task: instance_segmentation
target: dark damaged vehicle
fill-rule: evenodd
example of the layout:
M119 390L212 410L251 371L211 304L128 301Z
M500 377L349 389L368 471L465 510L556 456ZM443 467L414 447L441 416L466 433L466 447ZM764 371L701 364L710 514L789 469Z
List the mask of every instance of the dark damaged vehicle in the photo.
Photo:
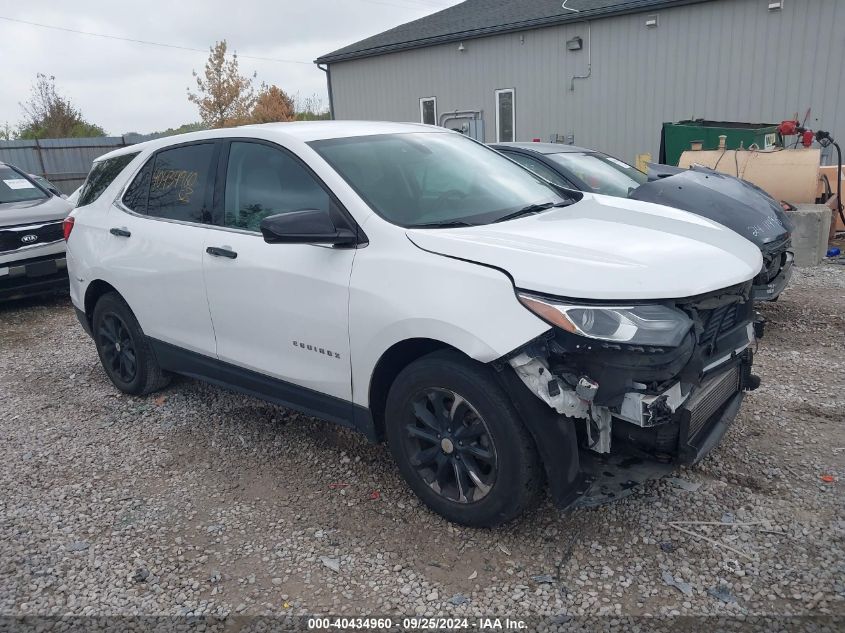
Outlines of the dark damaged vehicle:
M660 204L688 211L715 221L735 231L759 247L763 258L763 267L753 282L752 295L755 301L776 300L787 284L792 274L793 256L791 242L791 224L781 205L765 192L749 182L699 166L686 169L665 165L650 165L648 176L624 162L600 152L569 145L546 143L502 143L491 146L556 185L588 192L627 198Z
M68 288L68 282L62 224L72 207L67 201L45 188L28 175L11 165L0 163L0 300L13 299Z

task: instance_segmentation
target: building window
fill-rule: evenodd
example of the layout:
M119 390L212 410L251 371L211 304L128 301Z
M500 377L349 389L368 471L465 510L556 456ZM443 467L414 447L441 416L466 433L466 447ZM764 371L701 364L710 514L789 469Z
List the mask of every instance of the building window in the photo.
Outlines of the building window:
M515 139L515 119L514 96L514 89L500 89L495 91L496 101L496 142L513 142Z
M437 114L436 109L436 97L420 98L420 117L421 123L431 125L436 125Z

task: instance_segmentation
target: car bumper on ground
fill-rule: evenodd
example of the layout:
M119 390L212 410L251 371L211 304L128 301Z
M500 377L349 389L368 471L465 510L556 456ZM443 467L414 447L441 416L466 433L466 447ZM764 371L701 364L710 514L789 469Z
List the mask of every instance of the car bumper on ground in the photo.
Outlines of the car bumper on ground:
M60 256L45 256L12 262L0 265L0 300L9 300L67 289L69 285L65 255Z
M755 284L752 288L752 298L754 302L767 301L771 301L777 298L787 285L792 275L793 269L794 256L791 252L787 252L785 262L777 276L769 282L761 284Z

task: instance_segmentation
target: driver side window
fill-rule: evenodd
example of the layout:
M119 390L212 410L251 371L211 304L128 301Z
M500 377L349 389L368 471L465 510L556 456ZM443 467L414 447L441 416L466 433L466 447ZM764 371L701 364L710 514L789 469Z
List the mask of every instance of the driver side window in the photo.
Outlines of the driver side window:
M329 214L330 197L321 185L301 163L284 151L263 144L237 141L231 143L227 166L224 200L224 223L226 227L258 232L262 220L271 215L309 209L317 209Z

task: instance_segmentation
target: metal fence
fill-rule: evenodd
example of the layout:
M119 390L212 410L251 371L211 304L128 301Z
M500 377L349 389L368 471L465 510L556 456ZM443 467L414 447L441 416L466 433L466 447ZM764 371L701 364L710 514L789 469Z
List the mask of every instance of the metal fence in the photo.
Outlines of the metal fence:
M0 141L0 162L9 163L28 173L44 176L65 194L70 194L83 183L95 158L115 149L155 138L160 135L127 134L119 137L102 137Z

